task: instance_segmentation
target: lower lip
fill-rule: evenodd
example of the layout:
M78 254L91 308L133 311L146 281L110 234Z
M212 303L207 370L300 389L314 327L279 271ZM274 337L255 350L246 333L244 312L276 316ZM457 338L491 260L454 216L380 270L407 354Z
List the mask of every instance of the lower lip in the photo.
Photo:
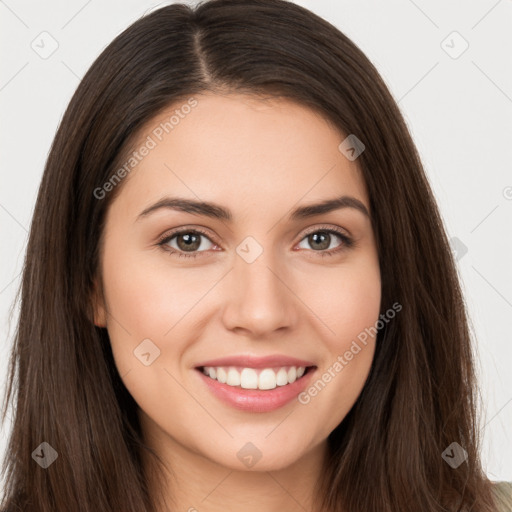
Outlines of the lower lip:
M246 389L238 387L229 386L207 376L200 370L196 370L211 392L218 398L224 402L240 410L251 412L268 412L273 411L282 407L290 402L300 394L307 386L317 368L310 368L302 377L291 384L280 386L270 390Z

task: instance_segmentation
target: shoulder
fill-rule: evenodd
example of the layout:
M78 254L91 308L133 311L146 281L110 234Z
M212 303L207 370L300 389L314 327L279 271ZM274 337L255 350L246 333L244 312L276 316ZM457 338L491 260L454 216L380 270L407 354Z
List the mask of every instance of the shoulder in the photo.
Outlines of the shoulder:
M503 481L499 482L493 482L493 486L494 494L496 497L497 503L498 505L497 512L512 512L512 482Z

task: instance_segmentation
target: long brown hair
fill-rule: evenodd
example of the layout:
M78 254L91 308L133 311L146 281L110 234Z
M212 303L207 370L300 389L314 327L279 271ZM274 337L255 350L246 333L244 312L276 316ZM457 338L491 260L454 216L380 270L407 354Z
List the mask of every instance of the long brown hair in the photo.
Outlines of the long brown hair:
M11 360L4 412L10 400L14 406L14 425L3 469L7 478L3 507L9 511L51 512L72 510L87 512L135 512L156 510L140 457L145 447L137 419L136 406L115 368L107 331L92 324L93 283L98 271L98 252L107 208L123 184L99 199L96 191L109 181L121 164L138 129L169 105L203 91L234 91L292 99L319 112L345 134L355 134L366 147L358 159L368 190L382 278L382 312L398 301L404 309L379 332L372 369L363 390L349 414L328 438L329 456L318 498L321 510L363 512L494 510L490 484L479 461L477 411L473 347L457 273L443 224L417 152L400 111L376 69L354 43L332 25L302 7L283 0L211 0L193 8L180 4L169 5L144 16L119 35L100 55L83 78L66 111L53 142L40 187L29 238L21 288L20 311ZM59 453L56 462L42 470L31 455L45 441ZM467 461L454 469L443 460L442 452L456 441L467 453Z

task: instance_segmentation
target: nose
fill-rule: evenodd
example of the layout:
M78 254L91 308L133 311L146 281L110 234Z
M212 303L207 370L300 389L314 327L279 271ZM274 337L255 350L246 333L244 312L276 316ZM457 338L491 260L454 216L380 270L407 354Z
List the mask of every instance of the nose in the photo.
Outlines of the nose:
M225 307L223 313L223 322L227 329L246 333L252 337L265 337L275 331L293 328L296 324L300 313L298 309L300 302L295 294L291 276L271 256L270 251L264 251L259 257L251 263L236 255L233 269L230 273L229 280L226 284L226 290Z

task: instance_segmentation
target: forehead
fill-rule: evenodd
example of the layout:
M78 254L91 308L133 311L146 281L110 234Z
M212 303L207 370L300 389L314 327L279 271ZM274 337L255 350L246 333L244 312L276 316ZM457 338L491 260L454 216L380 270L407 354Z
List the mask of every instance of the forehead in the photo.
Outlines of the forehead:
M231 204L233 209L246 210L250 205L265 209L274 204L292 205L304 198L305 202L346 194L358 197L367 205L366 188L357 162L348 160L337 148L346 136L324 117L307 107L283 98L261 98L245 94L218 94L208 93L195 95L169 106L142 127L135 138L127 157L138 151L137 162L125 180L120 196L134 206L139 207L166 194L176 195Z

